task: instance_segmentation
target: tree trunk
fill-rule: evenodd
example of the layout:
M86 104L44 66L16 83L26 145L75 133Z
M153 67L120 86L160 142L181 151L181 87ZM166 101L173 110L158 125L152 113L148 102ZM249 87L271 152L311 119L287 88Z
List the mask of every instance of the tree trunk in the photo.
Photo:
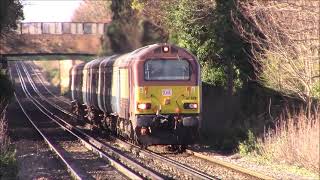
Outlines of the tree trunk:
M307 98L307 117L310 118L311 118L311 114L312 104L312 99L309 95Z
M233 95L234 83L234 75L233 64L231 59L226 60L228 61L227 64L227 90L228 96L232 96Z

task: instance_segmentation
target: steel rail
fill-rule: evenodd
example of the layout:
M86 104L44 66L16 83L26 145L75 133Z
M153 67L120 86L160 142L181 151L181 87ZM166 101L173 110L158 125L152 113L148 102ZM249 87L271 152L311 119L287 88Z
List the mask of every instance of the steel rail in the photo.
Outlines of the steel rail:
M63 153L58 150L53 144L43 133L32 120L23 107L19 99L16 94L15 92L14 94L15 98L17 101L21 109L27 118L28 120L32 125L45 141L48 145L51 150L61 159L63 163L67 168L71 175L77 179L81 180L84 179L88 179L89 176L79 172L78 171L74 165L70 164L66 158L64 157ZM25 90L24 83L23 85L21 81L21 85L23 89L24 92ZM19 77L20 79L20 71L17 70ZM28 99L31 100L27 94L26 94ZM11 70L10 72L10 77L11 75Z
M25 72L28 72L28 73L25 74L30 78L28 78L31 85L34 90L39 96L41 98L48 103L61 111L70 116L76 119L78 118L77 116L71 113L57 105L58 104L53 103L50 101L44 96L43 96L39 90L34 83L31 77L30 76L29 72L27 70L22 62L20 62Z
M254 177L259 179L270 180L274 179L273 177L262 174L258 172L254 171L248 169L232 163L217 159L217 158L207 156L189 149L186 150L187 153L192 155L201 159L203 159L215 164L231 169L231 170L239 172L245 175L250 175L248 176Z
M143 150L144 153L148 154L148 155L163 161L164 162L168 163L181 170L195 177L202 179L219 179L216 177L214 177L198 170L186 165L171 159L160 155L155 153L148 150Z
M128 177L134 179L141 179L141 175L145 178L156 179L163 179L164 177L155 172L152 171L129 158L114 150L114 148L110 146L106 146L101 143L79 129L79 128L75 127L69 123L52 113L39 102L38 100L34 99L44 110L50 113L52 120L68 131L74 135L78 138L80 138L82 142L86 143L86 146L89 146L94 151L98 153L102 157L109 160L113 166L114 164L116 169L119 166L125 166L122 164L127 164L127 166L132 167L138 169L138 173L139 175L135 175L132 171ZM104 152L107 150L112 153L109 154L116 154L118 158L114 160ZM26 74L31 84L33 83L31 78L26 69L24 68ZM86 141L76 133L77 132L86 137ZM39 91L35 92L39 95L41 95L37 93L41 93ZM118 169L119 171L123 171L124 170ZM41 98L45 98L43 95ZM122 173L126 174L126 171ZM34 83L32 86L35 87Z
M71 103L62 99L54 94L48 89L43 80L43 77L40 77L39 73L35 71L34 64L35 66L34 62L32 62L33 64L32 66L30 62L29 65L29 66L37 77L37 78L40 82L44 88L45 88L48 93L60 101L68 105L71 105Z
M207 174L196 169L186 165L179 162L166 157L158 154L149 150L146 150L142 149L138 146L129 142L124 141L116 137L113 137L114 140L120 144L127 146L131 148L134 148L139 150L139 153L141 153L145 155L145 156L152 157L159 160L169 164L186 173L194 177L196 177L199 179L218 179L218 177L215 177Z

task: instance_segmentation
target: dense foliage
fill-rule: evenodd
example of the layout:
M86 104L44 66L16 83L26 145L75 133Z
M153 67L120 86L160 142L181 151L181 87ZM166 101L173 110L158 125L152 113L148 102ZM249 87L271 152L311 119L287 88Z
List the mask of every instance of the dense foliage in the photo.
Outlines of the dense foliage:
M7 105L13 95L13 88L9 79L4 70L1 67L3 66L0 65L0 179L15 179L17 174L17 164L15 156L15 149L11 146L7 136L7 125L5 116L6 110ZM19 0L0 0L0 39L7 35L10 30L17 28L17 22L23 18L22 5Z
M163 28L169 35L169 41L177 44L188 49L198 57L202 66L202 81L228 89L229 94L233 94L238 89L246 82L252 74L253 70L249 62L247 51L248 46L236 32L232 20L231 15L236 12L236 1L232 0L215 0L217 1L200 0L162 1L160 2L145 0L135 0L133 4L146 16L155 24ZM140 7L145 7L144 9Z
M1 69L0 72L0 90L1 88L0 95L0 106L6 104L10 98L11 97L13 96L13 90L10 80L9 81L8 76L3 73ZM1 111L1 106L0 109Z
M8 30L17 28L17 21L21 20L23 18L22 5L20 1L21 0L1 0L0 3L0 35L2 35Z
M109 26L107 36L110 42L109 46L104 47L106 52L109 49L111 49L111 53L122 53L150 44L158 42L163 42L165 38L162 34L162 29L155 26L146 19L139 14L138 11L132 8L132 0L112 0L111 9L113 13L112 22Z
M298 0L291 2L272 0L266 1L252 0L251 3L239 2L237 5L239 13L246 19L247 24L241 19L235 17L234 21L239 33L245 41L249 42L252 47L252 60L258 64L255 69L259 74L259 79L264 85L281 92L286 95L297 97L307 103L310 110L312 102L312 98L320 98L320 69L319 44L320 38L319 33L320 29L319 25L320 19L320 2L313 0Z
M5 36L8 31L17 27L17 22L23 18L22 5L20 1L18 0L1 0L0 2L0 38L2 38L1 36ZM13 90L9 78L8 80L8 76L4 73L5 71L1 69L1 64L0 67L0 109L1 111L1 106L5 105L10 98L13 94ZM0 54L0 61L2 61L3 60Z
M111 21L112 14L110 9L110 5L111 1L109 0L100 1L84 0L80 5L75 11L73 14L72 21L75 22L102 22L107 23Z

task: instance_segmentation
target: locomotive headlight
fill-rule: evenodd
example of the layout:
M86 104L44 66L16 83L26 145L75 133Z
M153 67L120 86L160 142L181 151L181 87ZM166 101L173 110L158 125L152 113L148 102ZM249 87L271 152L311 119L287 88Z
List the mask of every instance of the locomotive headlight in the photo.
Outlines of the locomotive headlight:
M184 103L184 109L197 109L198 108L198 104L196 103Z
M151 109L151 103L138 103L137 106L138 109L140 110Z
M168 46L164 46L163 49L164 54L165 53L169 52L169 47Z

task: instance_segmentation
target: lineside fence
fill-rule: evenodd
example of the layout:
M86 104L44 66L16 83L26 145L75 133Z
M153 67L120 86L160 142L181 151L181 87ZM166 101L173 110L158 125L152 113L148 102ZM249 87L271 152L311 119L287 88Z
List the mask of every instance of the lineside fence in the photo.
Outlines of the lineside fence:
M57 35L61 34L61 35L65 34L86 35L103 35L107 28L108 23L103 23L83 22L22 22L24 23L19 23L16 32L19 34L32 34L36 35L47 34L52 34Z

